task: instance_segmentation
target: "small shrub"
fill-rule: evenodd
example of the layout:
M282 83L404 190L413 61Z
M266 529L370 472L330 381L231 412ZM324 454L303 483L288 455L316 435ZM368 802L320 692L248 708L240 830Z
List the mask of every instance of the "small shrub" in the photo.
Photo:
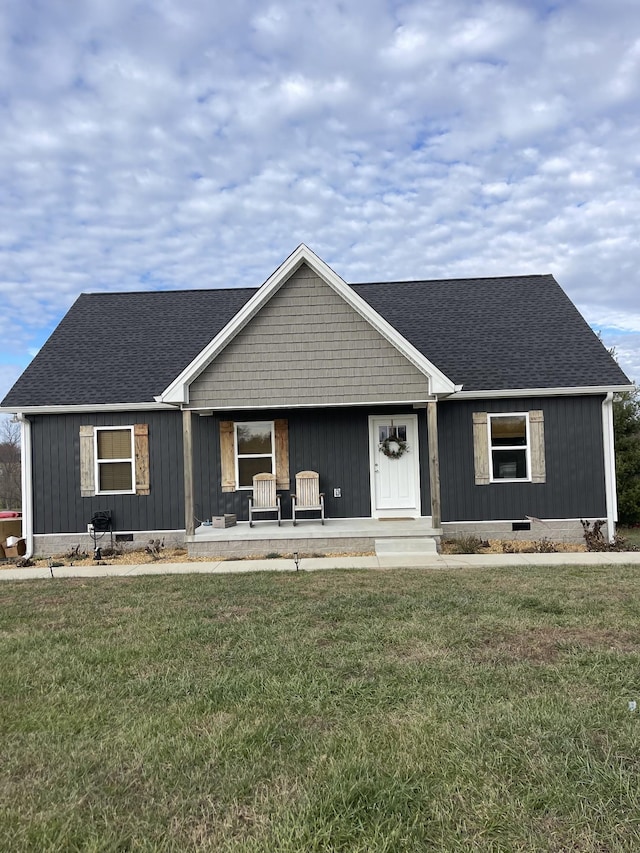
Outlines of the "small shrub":
M557 550L556 544L552 541L545 537L533 543L533 553L556 553L558 549Z
M81 547L79 544L67 551L63 556L65 560L80 560L88 558L88 554L85 550L80 551Z
M116 545L112 546L108 546L100 547L101 555L107 558L111 558L120 556L124 554L124 549Z
M161 558L161 553L164 548L164 540L155 539L150 539L146 547L145 548L145 552L151 556L153 561L155 561Z
M631 551L636 550L634 546L626 541L622 536L616 534L612 542L609 542L602 533L602 529L606 523L602 518L591 523L586 520L581 520L584 533L584 538L588 551L603 552L610 552Z
M474 535L465 535L446 541L448 548L452 554L474 554L479 553L484 546L484 543L481 539Z

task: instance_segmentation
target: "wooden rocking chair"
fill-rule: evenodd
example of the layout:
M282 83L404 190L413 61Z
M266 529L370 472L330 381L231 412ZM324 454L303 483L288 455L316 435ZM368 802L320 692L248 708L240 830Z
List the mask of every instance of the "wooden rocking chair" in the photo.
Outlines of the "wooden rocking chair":
M302 512L319 511L321 515L321 523L324 525L325 516L324 511L324 493L319 493L319 473L311 471L303 471L296 474L296 493L291 495L292 501L292 511L293 525L296 526L296 514Z
M276 513L279 527L281 523L281 508L280 497L276 493L276 475L267 473L261 473L253 476L253 496L249 498L249 526L253 527L253 513Z

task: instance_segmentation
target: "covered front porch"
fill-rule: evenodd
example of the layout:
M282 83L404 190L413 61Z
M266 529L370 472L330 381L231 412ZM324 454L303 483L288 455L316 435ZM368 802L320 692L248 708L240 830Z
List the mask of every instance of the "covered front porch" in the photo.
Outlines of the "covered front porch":
M370 518L326 519L323 526L319 520L299 520L294 528L292 520L283 520L280 527L274 520L254 522L254 527L249 527L248 522L239 522L234 526L223 528L201 525L184 538L190 557L212 557L235 558L247 556L292 555L297 552L300 556L335 554L375 554L379 556L405 553L409 555L436 553L442 530L433 527L431 516L413 519L396 518L383 520Z

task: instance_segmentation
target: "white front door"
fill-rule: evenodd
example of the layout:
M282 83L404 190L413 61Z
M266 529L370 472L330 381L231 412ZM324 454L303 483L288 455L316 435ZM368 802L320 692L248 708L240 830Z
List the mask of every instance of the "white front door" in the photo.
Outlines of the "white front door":
M417 414L392 416L373 416L369 417L370 441L372 514L376 518L410 517L420 517L419 459ZM400 441L394 442L394 437Z

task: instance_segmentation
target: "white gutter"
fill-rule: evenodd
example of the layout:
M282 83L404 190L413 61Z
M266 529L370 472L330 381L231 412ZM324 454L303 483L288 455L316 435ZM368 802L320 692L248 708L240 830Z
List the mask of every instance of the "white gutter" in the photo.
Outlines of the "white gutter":
M32 444L31 423L23 414L15 415L21 426L21 478L22 500L22 535L26 542L26 552L23 559L30 559L33 554L33 496L32 473Z
M632 384L615 386L589 386L534 388L468 391L460 391L447 398L451 401L469 399L498 399L532 397L573 396L580 396L606 394L613 392L624 392L631 391L636 387Z
M618 518L614 435L613 414L613 393L609 391L603 401L602 406L603 440L605 480L605 489L607 516L607 541L612 542L615 537L615 528Z
M150 411L167 410L176 410L174 405L144 402L142 403L80 404L69 405L21 406L0 407L0 412L15 413L19 416L26 414L80 414L85 413L89 414L100 413Z

